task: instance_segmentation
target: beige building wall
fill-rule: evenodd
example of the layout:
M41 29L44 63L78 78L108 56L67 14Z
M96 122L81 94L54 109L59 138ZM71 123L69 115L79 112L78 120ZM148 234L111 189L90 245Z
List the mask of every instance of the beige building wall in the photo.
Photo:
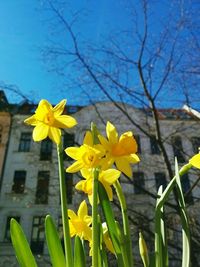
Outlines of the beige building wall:
M4 160L6 153L7 144L9 139L9 131L11 123L11 117L10 113L6 112L0 112L0 178L2 175Z

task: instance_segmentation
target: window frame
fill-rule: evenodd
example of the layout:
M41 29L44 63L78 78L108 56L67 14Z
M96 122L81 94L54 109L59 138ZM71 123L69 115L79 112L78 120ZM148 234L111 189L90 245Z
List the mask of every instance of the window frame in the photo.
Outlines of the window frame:
M30 152L31 145L32 133L30 132L21 132L21 134L19 142L18 152Z

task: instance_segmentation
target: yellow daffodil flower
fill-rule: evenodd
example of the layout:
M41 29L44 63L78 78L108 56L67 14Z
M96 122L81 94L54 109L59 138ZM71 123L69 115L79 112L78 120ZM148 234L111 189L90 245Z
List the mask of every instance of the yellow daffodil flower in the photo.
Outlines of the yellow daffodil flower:
M101 182L105 189L109 198L109 200L113 201L113 194L111 186L113 185L120 176L121 172L117 170L113 169L107 169L109 170L101 171L99 173L99 181ZM92 192L93 180L93 173L92 169L82 169L81 172L82 175L85 179L78 182L75 187L78 190L85 192L88 196L90 203L91 204L92 204L93 190Z
M54 142L57 144L61 143L60 142L61 136L61 131L60 129L66 128L70 128L74 127L77 123L75 119L73 117L66 115L60 115L63 113L66 102L66 100L63 100L58 104L54 107L46 100L41 100L36 110L34 115L26 119L24 122L35 127L33 131L33 140L36 141L40 141L47 138L47 136Z
M200 169L200 154L196 154L196 155L192 157L189 161L189 162L192 166L197 168Z
M82 239L86 240L91 241L92 237L92 230L90 226L92 222L92 217L88 215L88 210L87 205L85 200L81 202L76 216L75 212L72 210L68 209L69 224L70 232L70 236L73 237L76 235L77 235Z
M101 143L107 152L106 156L104 160L104 163L108 165L107 168L111 166L114 162L115 163L118 170L119 170L131 178L132 176L132 170L130 164L133 163L138 163L140 160L138 156L136 155L137 151L137 145L136 141L133 136L132 132L126 132L119 137L121 138L118 138L118 133L116 130L115 126L109 122L107 122L106 131L108 139L108 140L104 137L100 135L98 137Z
M112 253L115 254L114 248L108 232L107 224L104 222L103 224L102 222L103 234L103 240L105 244L107 249Z
M69 147L65 149L66 154L76 161L70 166L66 169L66 172L74 173L84 168L91 169L89 168L94 168L100 165L101 160L105 153L105 151L101 145L93 145L91 132L88 131L84 139L83 145L79 147Z

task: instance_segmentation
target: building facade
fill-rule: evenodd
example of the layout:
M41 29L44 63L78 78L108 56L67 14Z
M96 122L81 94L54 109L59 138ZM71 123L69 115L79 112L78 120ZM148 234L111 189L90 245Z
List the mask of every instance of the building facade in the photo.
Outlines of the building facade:
M10 128L9 141L4 166L0 198L0 229L0 266L8 267L13 266L18 266L16 261L11 243L9 230L10 226L9 222L11 217L19 221L26 235L32 250L36 257L39 266L51 266L49 260L47 247L45 242L44 227L44 219L47 214L51 214L57 225L58 229L61 229L61 218L59 188L57 153L55 145L49 139L36 143L32 141L32 132L33 128L24 124L23 121L33 113L35 107L26 103L12 109L12 122L7 124L7 128ZM141 212L141 214L149 214L150 218L154 215L155 199L151 195L156 196L157 190L161 184L165 187L169 180L168 173L156 141L156 135L153 118L149 113L141 109L137 109L131 106L126 105L126 111L132 118L135 123L135 125L128 120L126 114L121 112L113 103L98 103L94 106L90 106L79 108L74 107L68 110L79 121L77 126L64 132L63 137L64 148L82 143L86 131L90 129L91 122L95 123L101 133L105 134L105 125L108 120L115 125L120 134L127 131L131 130L137 139L139 156L141 160L139 164L133 166L133 180L131 181L122 176L121 180L122 186L126 195L128 207L135 206L135 212ZM175 155L178 159L180 166L185 163L189 158L197 152L200 145L200 125L199 120L187 112L179 110L159 110L159 119L163 142L170 159L173 167ZM187 198L188 203L192 204L192 208L194 212L199 207L197 199L200 197L200 190L197 185L190 193L191 186L197 181L197 174L194 171L183 179L183 192L188 193ZM77 209L84 196L75 190L74 186L80 178L77 174L66 174L68 202L69 208ZM65 155L64 162L65 168L72 162L70 158ZM134 229L136 235L139 228ZM142 129L137 129L139 124ZM139 250L135 246L135 251Z

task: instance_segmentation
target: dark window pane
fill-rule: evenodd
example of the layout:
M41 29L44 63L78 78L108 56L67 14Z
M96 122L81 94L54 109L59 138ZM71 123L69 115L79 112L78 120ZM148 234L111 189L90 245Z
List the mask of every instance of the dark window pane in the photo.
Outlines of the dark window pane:
M166 188L167 184L165 173L159 172L157 173L155 173L156 186L157 192L158 190L161 185L163 186L163 190Z
M33 218L32 234L31 239L31 251L35 254L41 254L43 253L44 243L44 223L45 217L41 216L41 217L38 216Z
M144 194L144 190L141 190L144 189L145 185L144 178L144 173L142 172L134 172L133 174L134 186L134 190L135 194Z
M199 153L200 143L200 137L192 137L191 139L194 153L196 154Z
M25 185L26 171L15 171L14 175L14 179L12 188L12 192L18 194L20 194L24 192Z
M141 147L140 136L138 135L134 135L134 137L137 143L138 147L138 151L137 151L140 155L141 153Z
M40 160L51 160L52 154L52 141L50 139L46 139L41 142L40 155Z
M185 161L183 149L182 144L181 138L180 136L176 136L172 138L172 143L174 155L175 158L176 156L179 163L184 163Z
M21 152L29 152L30 150L31 138L32 134L30 133L21 133L20 143L19 144L19 149L17 149Z
M66 149L68 147L74 146L74 141L75 137L74 139L74 134L65 133L64 136L64 149ZM64 151L64 159L68 161L72 160Z
M40 171L38 174L38 179L37 184L36 195L35 204L47 204L48 202L48 192L49 182L49 178L50 174L49 171Z
M67 199L67 203L70 204L72 203L73 189L73 175L70 173L66 173L66 191Z
M11 218L13 218L18 222L20 222L20 217L18 216L11 216L7 218L6 228L4 240L6 242L11 242L10 229L10 222Z
M158 144L158 143L155 136L153 134L150 138L151 152L153 154L160 154L160 150Z
M185 202L189 204L189 203L192 204L193 202L193 200L192 193L189 191L190 189L191 188L188 174L184 174L180 179L181 179L181 182L182 190L184 194Z

